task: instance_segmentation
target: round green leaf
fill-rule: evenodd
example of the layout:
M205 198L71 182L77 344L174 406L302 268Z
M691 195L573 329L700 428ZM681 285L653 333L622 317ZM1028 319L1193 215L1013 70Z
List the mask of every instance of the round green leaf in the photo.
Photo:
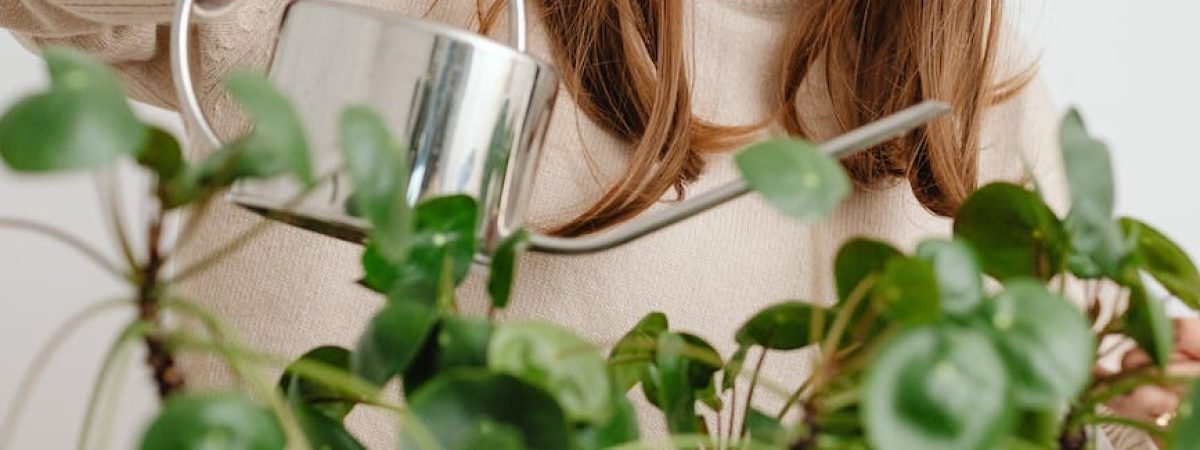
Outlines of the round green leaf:
M1130 287L1129 308L1125 315L1126 326L1130 337L1161 367L1166 368L1174 351L1174 326L1161 303L1150 298L1142 285L1138 283Z
M1125 234L1136 242L1137 264L1172 294L1193 308L1200 310L1200 274L1191 259L1185 251L1159 231L1148 225L1133 219L1125 218L1120 222Z
M212 449L233 450L282 450L285 446L285 438L273 416L267 409L254 403L240 395L232 393L208 393L204 394L180 394L168 399L159 415L151 424L142 437L140 450L207 450Z
M494 327L487 319L452 316L446 316L437 326L421 351L416 358L404 373L403 384L405 392L410 394L440 373L457 368L483 368L487 366L487 353Z
M1063 119L1060 135L1065 170L1071 194L1072 207L1066 222L1066 227L1071 237L1071 248L1072 252L1088 259L1104 272L1111 274L1116 273L1127 251L1118 226L1113 219L1114 201L1113 172L1108 148L1104 143L1090 136L1078 111L1073 110ZM1086 269L1086 264L1075 263L1073 267Z
M920 260L908 258L894 258L887 263L871 293L871 300L881 307L884 315L892 321L910 326L930 323L940 319L938 281L930 264Z
M772 205L787 214L801 219L810 220L818 219L832 213L850 192L851 184L842 167L832 158L820 152L818 148L807 141L791 138L782 138L756 144L738 153L735 159L746 182Z
M1173 450L1200 450L1200 379L1192 384L1190 392L1180 406L1170 434L1167 440L1167 448Z
M1041 409L1054 409L1075 398L1089 382L1095 355L1095 341L1085 317L1065 299L1049 291L1039 282L1026 279L1013 281L1005 285L1006 289L987 304L989 321L994 329L994 338L1008 369L1015 399L1022 406Z
M962 315L974 311L983 302L984 292L980 265L974 253L967 244L960 241L936 240L926 240L918 246L917 257L931 265L936 276L941 308L945 312L952 315Z
M539 322L507 324L498 328L494 334L488 350L488 367L494 371L511 375L549 392L559 403L571 421L591 423L605 423L612 415L611 386L605 361L596 348L572 333L552 324Z
M810 337L810 330L814 310L818 308L810 304L801 302L788 302L771 306L757 313L736 332L736 340L739 345L744 346L756 345L773 350L795 350L811 344Z
M1031 277L1049 279L1063 267L1065 255L1066 239L1061 222L1037 195L1019 186L1003 183L996 183L984 187L971 196L960 208L954 224L954 234L971 244L979 257L985 272L1002 281L1016 277Z
M258 169L251 171L267 177L289 172L304 184L314 183L309 150L303 127L295 110L285 96L273 87L270 81L260 74L249 72L235 72L228 77L226 84L232 96L249 115L255 125L250 134L238 140L236 144L244 154L241 163Z
M311 448L322 450L365 450L364 446L346 429L342 422L331 417L325 412L317 410L314 405L310 406L301 405L293 408L297 419L303 430Z
M835 274L837 291L839 300L845 301L864 279L873 274L880 274L888 262L894 258L902 257L903 253L889 245L881 242L859 238L843 244L835 258Z
M862 420L872 447L881 450L922 450L988 448L1004 430L1007 413L1006 394L1008 390L1007 374L999 355L985 333L970 329L922 327L908 330L897 337L885 347L867 370L863 397Z
M407 196L407 184L410 177L408 155L394 139L383 120L374 112L362 107L350 107L343 112L340 123L340 143L345 167L354 188L354 194L349 201L355 202L355 209L371 223L370 237L376 247L389 261L398 262L404 260L413 223L412 212Z
M612 375L612 382L616 390L620 392L627 392L641 380L645 370L653 361L659 335L668 329L668 321L666 315L660 312L652 312L640 320L614 347L610 353L608 360Z
M303 377L293 371L294 362L283 373L278 383L292 407L308 406L315 412L323 414L335 420L342 420L356 405L355 395L351 394L309 378ZM350 376L351 354L349 350L334 346L326 346L311 350L303 355L299 360L311 363L319 363L334 369L340 369Z
M351 365L356 375L379 386L383 386L394 376L404 371L410 364L424 345L438 319L437 314L430 306L412 301L398 301L390 303L374 317L359 340L351 359Z
M500 424L519 433L525 447L531 450L559 450L572 448L568 426L564 413L554 398L541 389L508 375L491 373L480 369L460 369L435 378L409 398L409 406L415 417L423 423L445 450L478 450L475 446L478 434L488 434L486 430ZM420 448L411 437L406 434L403 448L410 449Z
M502 309L507 307L511 294L513 281L516 275L518 257L528 247L529 235L527 231L522 229L513 234L500 243L492 256L488 285L488 290L494 307Z
M118 80L110 68L101 62L73 50L54 48L45 51L44 56L52 82L49 89L21 100L0 117L0 156L11 169L18 172L43 172L97 168L111 163L123 156L136 154L147 137L148 129L136 116L126 100Z
M440 278L446 257L451 260L453 279L455 285L465 279L474 257L476 244L475 228L477 221L478 207L473 198L463 195L436 198L425 201L418 205L415 216L415 224L416 234L412 240L408 263L416 266L432 280Z

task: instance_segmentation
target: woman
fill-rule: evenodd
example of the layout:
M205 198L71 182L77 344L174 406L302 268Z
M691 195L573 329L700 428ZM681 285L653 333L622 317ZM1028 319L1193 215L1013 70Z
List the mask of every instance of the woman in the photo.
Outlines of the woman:
M666 311L678 329L695 331L716 344L731 343L735 325L768 303L797 297L827 304L836 298L829 275L835 250L849 237L870 236L911 248L921 237L949 234L949 216L982 181L1023 179L1027 163L1058 208L1065 203L1055 135L1058 116L1040 84L1031 81L1034 63L1003 33L1001 0L871 1L867 0L541 0L532 35L532 52L557 64L565 80L533 201L532 224L564 236L599 231L686 194L698 193L738 176L728 151L763 136L786 133L821 140L928 98L952 102L956 112L907 139L885 145L845 162L859 188L831 220L805 225L779 215L757 198L743 199L616 250L589 256L526 255L509 317L549 319L572 328L596 342L611 342L649 310ZM237 325L255 346L290 355L323 343L349 345L379 302L355 285L359 248L288 227L276 227L228 262L191 281L184 290ZM172 3L166 0L0 0L6 13L0 21L33 47L62 44L83 48L119 67L134 98L165 107L175 107L165 44ZM232 67L264 67L287 0L223 1L204 3L198 28L201 98L222 135L235 134L240 124L218 83ZM353 0L372 7L478 29L494 28L504 5L483 0ZM203 255L258 219L229 205L214 212L187 253ZM1121 413L1146 419L1174 409L1179 394L1149 387L1116 404ZM810 353L772 360L766 372L772 379L793 379L808 368ZM217 362L186 360L193 385L222 383ZM473 276L459 292L468 309L484 310L486 302L481 276ZM1182 324L1181 357L1200 346L1195 323ZM383 446L386 425L363 420L353 425ZM780 399L762 398L766 407Z

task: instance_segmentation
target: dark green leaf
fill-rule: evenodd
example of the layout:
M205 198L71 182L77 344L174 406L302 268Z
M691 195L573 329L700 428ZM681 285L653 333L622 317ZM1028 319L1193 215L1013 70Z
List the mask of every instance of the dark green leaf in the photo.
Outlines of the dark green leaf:
M931 265L936 276L941 308L943 312L953 315L963 315L973 311L983 302L984 292L980 265L974 253L967 244L960 241L934 240L927 240L918 245L917 256Z
M572 333L557 326L546 323L530 322L507 324L498 328L494 334L488 349L488 367L498 373L506 373L545 390L555 397L571 421L596 424L606 422L612 415L611 393L612 389L604 360L596 348Z
M887 244L870 240L858 238L850 241L842 245L835 259L835 274L838 296L841 301L847 300L855 289L869 276L873 274L881 274L887 263L894 258L903 257L902 252Z
M1047 280L1063 268L1066 244L1065 234L1061 223L1045 203L1034 193L1012 184L996 183L982 188L969 198L959 209L954 226L955 235L970 243L979 257L985 272L1002 281L1016 277L1034 277Z
M1113 220L1114 200L1113 172L1108 147L1103 143L1090 136L1079 113L1073 110L1063 119L1060 135L1065 170L1071 192L1072 206L1065 225L1071 237L1072 253L1089 260L1105 273L1115 274L1127 252L1119 228ZM1073 268L1088 268L1086 264L1077 261ZM1084 270L1075 275L1087 275L1090 270Z
M488 290L495 308L502 309L507 307L511 294L513 281L516 275L518 257L528 247L529 233L522 229L502 241L493 254L488 282Z
M351 364L356 375L379 386L385 385L394 376L406 370L423 346L437 321L437 314L430 306L412 301L391 302L374 317L361 337L353 354Z
M1184 399L1178 410L1178 413L1173 424L1173 428L1167 440L1167 448L1171 450L1200 450L1200 380L1193 383L1189 393Z
M787 214L804 220L815 220L832 213L850 192L851 185L849 179L837 161L821 152L815 145L799 139L781 138L756 144L738 153L735 158L743 176L749 185L775 207Z
M337 421L342 420L357 403L354 395L312 379L301 376L293 371L294 362L283 373L278 384L293 407L306 406ZM299 361L322 364L332 369L342 370L350 376L351 354L349 350L334 346L327 346L314 349L304 354Z
M254 127L250 134L237 141L235 145L244 151L242 164L256 168L250 172L263 175L290 173L307 186L314 182L308 145L301 122L290 102L262 75L250 72L236 72L228 77L226 84L232 96L253 120Z
M409 400L409 407L414 414L432 433L444 450L478 450L474 445L475 436L488 428L501 424L519 433L525 446L532 450L561 450L571 448L571 439L565 415L554 398L540 389L511 376L491 373L481 369L460 369L436 378L420 389ZM405 435L403 449L420 449L410 435Z
M1093 335L1085 317L1065 299L1047 290L1044 285L1031 279L1018 279L1006 284L1006 290L987 303L989 321L994 329L994 338L1008 369L1015 399L1020 406L1040 409L1057 409L1076 397L1089 382L1096 349Z
M669 431L674 434L694 433L698 431L695 406L696 401L695 390L689 377L690 367L694 362L689 356L689 345L683 336L665 331L659 336L655 367L649 372L656 388L647 393L657 397L656 404L664 414Z
M576 432L576 440L581 450L602 450L635 441L639 439L639 427L637 414L633 406L624 395L618 393L613 396L614 413L605 424L584 426Z
M697 399L715 411L719 411L722 406L721 398L717 395L715 373L723 367L722 359L718 351L701 337L687 333L680 333L688 346L688 357L692 360L688 366L688 378Z
M149 127L148 136L137 153L137 162L142 166L152 171L160 181L173 179L185 170L186 166L180 145L173 135L157 127Z
M1056 410L1047 411L1029 410L1018 413L1014 437L1031 444L1033 449L1058 448L1058 440L1061 430L1062 414ZM1019 450L1020 447L1009 450Z
M756 442L766 444L774 448L782 448L788 444L789 438L788 433L777 419L754 408L749 408L746 419L747 429L750 439Z
M725 364L722 370L722 390L730 390L735 384L737 379L741 374L749 347L742 344Z
M647 315L616 344L612 350L609 357L612 381L615 389L622 393L627 392L642 379L645 370L653 361L659 335L668 329L668 322L666 316L660 312L654 312Z
M483 368L487 366L488 349L493 331L493 324L485 319L454 316L446 316L437 326L433 332L433 338L429 339L417 357L404 373L403 384L406 393L412 393L438 374L457 368Z
M477 221L477 204L471 197L461 195L431 199L423 202L416 209L416 231L410 251L408 263L416 266L431 279L436 280L440 277L445 259L448 255L452 263L453 279L455 286L466 277L474 257L476 241L475 228Z
M1166 368L1170 361L1170 357L1174 350L1174 325L1168 317L1162 304L1149 297L1144 287L1139 283L1135 283L1130 288L1129 308L1125 316L1127 332L1147 354L1161 367Z
M985 333L971 329L922 327L908 330L887 345L868 369L863 394L862 420L872 447L882 450L924 450L989 448L1002 433L1007 409L1005 396L1008 391L1007 373L999 355Z
M736 332L736 340L740 346L758 345L773 350L795 350L811 344L810 328L814 311L819 308L807 303L799 302L788 302L771 306L757 313Z
M224 450L282 450L285 446L285 438L273 416L267 409L248 400L244 396L232 393L205 393L201 394L179 394L168 399L159 415L150 425L144 434L139 448L143 450L205 450L217 448Z
M300 405L293 408L299 423L303 429L310 446L315 450L366 450L364 446L346 429L342 422L333 418L311 406Z
M911 326L932 323L940 318L940 307L938 283L931 265L921 260L906 258L894 258L887 264L871 292L871 301L880 306L885 317L898 323Z
M1126 218L1120 221L1126 235L1136 243L1136 253L1138 265L1149 274L1171 293L1194 309L1200 309L1200 274L1190 258L1184 250L1159 231L1148 225L1132 219Z
M23 99L9 109L0 119L0 156L12 170L19 172L43 172L94 168L107 165L126 155L132 155L140 149L147 136L147 127L135 116L124 95L119 82L111 69L101 62L73 50L54 48L45 51L44 56L50 75L51 85L48 90Z
M344 111L341 118L340 141L345 167L354 187L354 194L351 200L371 225L370 237L376 249L389 261L399 263L405 258L413 220L411 209L407 196L409 173L408 155L393 138L383 120L373 112L363 107L351 107Z
M497 450L525 450L524 441L519 430L506 424L485 420L481 421L479 427L471 433L463 448Z

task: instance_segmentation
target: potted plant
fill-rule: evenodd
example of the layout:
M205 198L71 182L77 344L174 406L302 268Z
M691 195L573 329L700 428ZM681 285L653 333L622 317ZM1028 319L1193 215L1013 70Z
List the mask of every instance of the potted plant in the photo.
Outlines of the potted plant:
M69 50L48 50L51 87L16 104L0 118L0 158L13 171L31 173L96 169L130 158L154 176L154 218L136 230L117 226L123 260L116 264L58 230L17 219L0 218L0 227L37 232L72 245L129 284L132 298L95 307L136 310L104 361L80 446L95 444L94 421L112 371L131 344L141 342L163 405L142 436L142 449L363 449L342 422L353 407L389 410L403 427L398 446L408 449L525 449L529 450L675 448L846 449L1089 448L1098 425L1129 427L1149 433L1174 450L1200 449L1200 385L1164 372L1174 339L1171 323L1145 286L1152 279L1192 308L1200 308L1200 276L1186 253L1155 229L1134 219L1114 217L1112 175L1106 147L1088 135L1079 114L1068 114L1060 131L1073 208L1061 219L1043 201L1036 187L1002 183L984 186L963 205L954 222L954 237L926 240L908 255L883 242L859 239L845 243L835 258L836 304L827 309L802 301L778 303L748 318L736 335L737 351L725 356L698 336L672 328L665 314L650 312L609 349L602 349L560 326L538 322L497 323L489 318L458 315L453 290L465 277L475 251L476 203L469 197L434 198L411 207L403 197L409 162L383 122L371 111L351 107L340 119L344 171L355 183L354 211L373 225L363 256L364 284L387 300L353 349L322 346L294 360L245 347L218 317L172 292L173 283L216 263L262 229L257 227L174 274L163 270L172 255L163 238L163 222L187 209L195 212L178 239L186 240L197 218L222 191L238 180L289 176L312 188L330 176L312 173L304 133L286 100L261 78L236 74L228 86L256 122L253 131L199 161L185 161L175 138L136 119L112 73L102 64ZM851 190L839 165L802 140L780 139L753 145L736 156L745 180L762 196L788 214L811 220L827 215ZM1103 402L1150 383L1193 386L1170 428L1097 413ZM820 361L811 374L790 382L791 397L779 412L752 408L763 360L775 353L819 347ZM186 392L175 355L186 350L218 354L235 370L243 389L217 393ZM1128 335L1157 365L1104 377L1093 376L1101 338ZM506 308L525 234L516 232L494 254L487 286L495 309ZM1101 283L1120 286L1126 309L1111 318L1100 317L1093 288L1082 309L1068 301L1069 283L1090 288ZM641 395L662 412L672 437L643 440L629 395ZM167 312L199 321L203 332L171 326L163 317ZM715 429L697 418L706 410L725 412ZM0 431L0 448L13 433L16 417L10 413ZM402 404L382 388L398 379L407 399ZM127 242L130 231L146 234L146 248L136 250ZM285 368L279 380L264 379L260 368ZM738 378L749 379L748 392L736 392ZM798 410L798 422L781 420Z

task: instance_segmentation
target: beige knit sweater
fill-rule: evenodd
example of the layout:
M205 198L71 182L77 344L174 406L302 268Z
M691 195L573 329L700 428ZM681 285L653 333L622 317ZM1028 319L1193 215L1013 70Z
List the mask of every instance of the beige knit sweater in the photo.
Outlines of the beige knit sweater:
M782 216L756 197L745 198L618 249L587 256L524 255L512 308L503 317L547 319L569 327L598 343L611 343L647 312L659 310L670 315L673 328L699 333L728 354L736 326L760 308L781 300L800 299L826 304L836 298L831 279L833 255L841 242L856 236L875 237L911 249L920 238L947 235L950 223L923 210L904 182L857 192L828 220L810 225ZM182 287L183 293L220 313L255 347L291 357L320 344L351 345L381 300L357 286L359 247L285 226L276 226L231 259ZM721 125L751 123L767 115L773 102L770 87L788 8L803 7L802 0L694 0L687 9L695 113ZM0 24L34 47L63 44L81 48L116 65L135 99L165 107L175 106L167 59L167 27L173 7L171 0L0 0ZM529 221L542 226L559 223L582 211L620 170L628 146L601 130L578 112L569 95L561 95L550 131ZM219 132L228 136L240 127L233 106L218 86L223 74L233 67L265 67L287 0L245 0L209 3L197 31L199 90ZM1035 83L1020 96L988 113L980 163L984 180L1021 180L1026 162L1059 208L1064 202L1055 132L1058 115L1041 84ZM182 262L215 247L261 219L235 207L222 205L209 218ZM766 377L794 387L809 369L810 351L770 357ZM697 194L738 176L729 154L711 155L707 171L689 190ZM429 18L465 27L474 23L475 0L441 0ZM186 358L191 384L208 386L227 381L224 369L212 359ZM385 419L357 413L352 425L375 448L384 448L392 428ZM829 109L817 79L807 86L802 112L829 124ZM473 275L459 292L467 310L480 313L486 304L483 276ZM432 0L352 0L406 15L420 15ZM546 37L536 22L532 28L531 51L549 61ZM1006 46L1007 62L1014 70L1030 62L1015 44ZM781 400L765 392L760 406L777 407ZM643 408L643 420L659 421Z

